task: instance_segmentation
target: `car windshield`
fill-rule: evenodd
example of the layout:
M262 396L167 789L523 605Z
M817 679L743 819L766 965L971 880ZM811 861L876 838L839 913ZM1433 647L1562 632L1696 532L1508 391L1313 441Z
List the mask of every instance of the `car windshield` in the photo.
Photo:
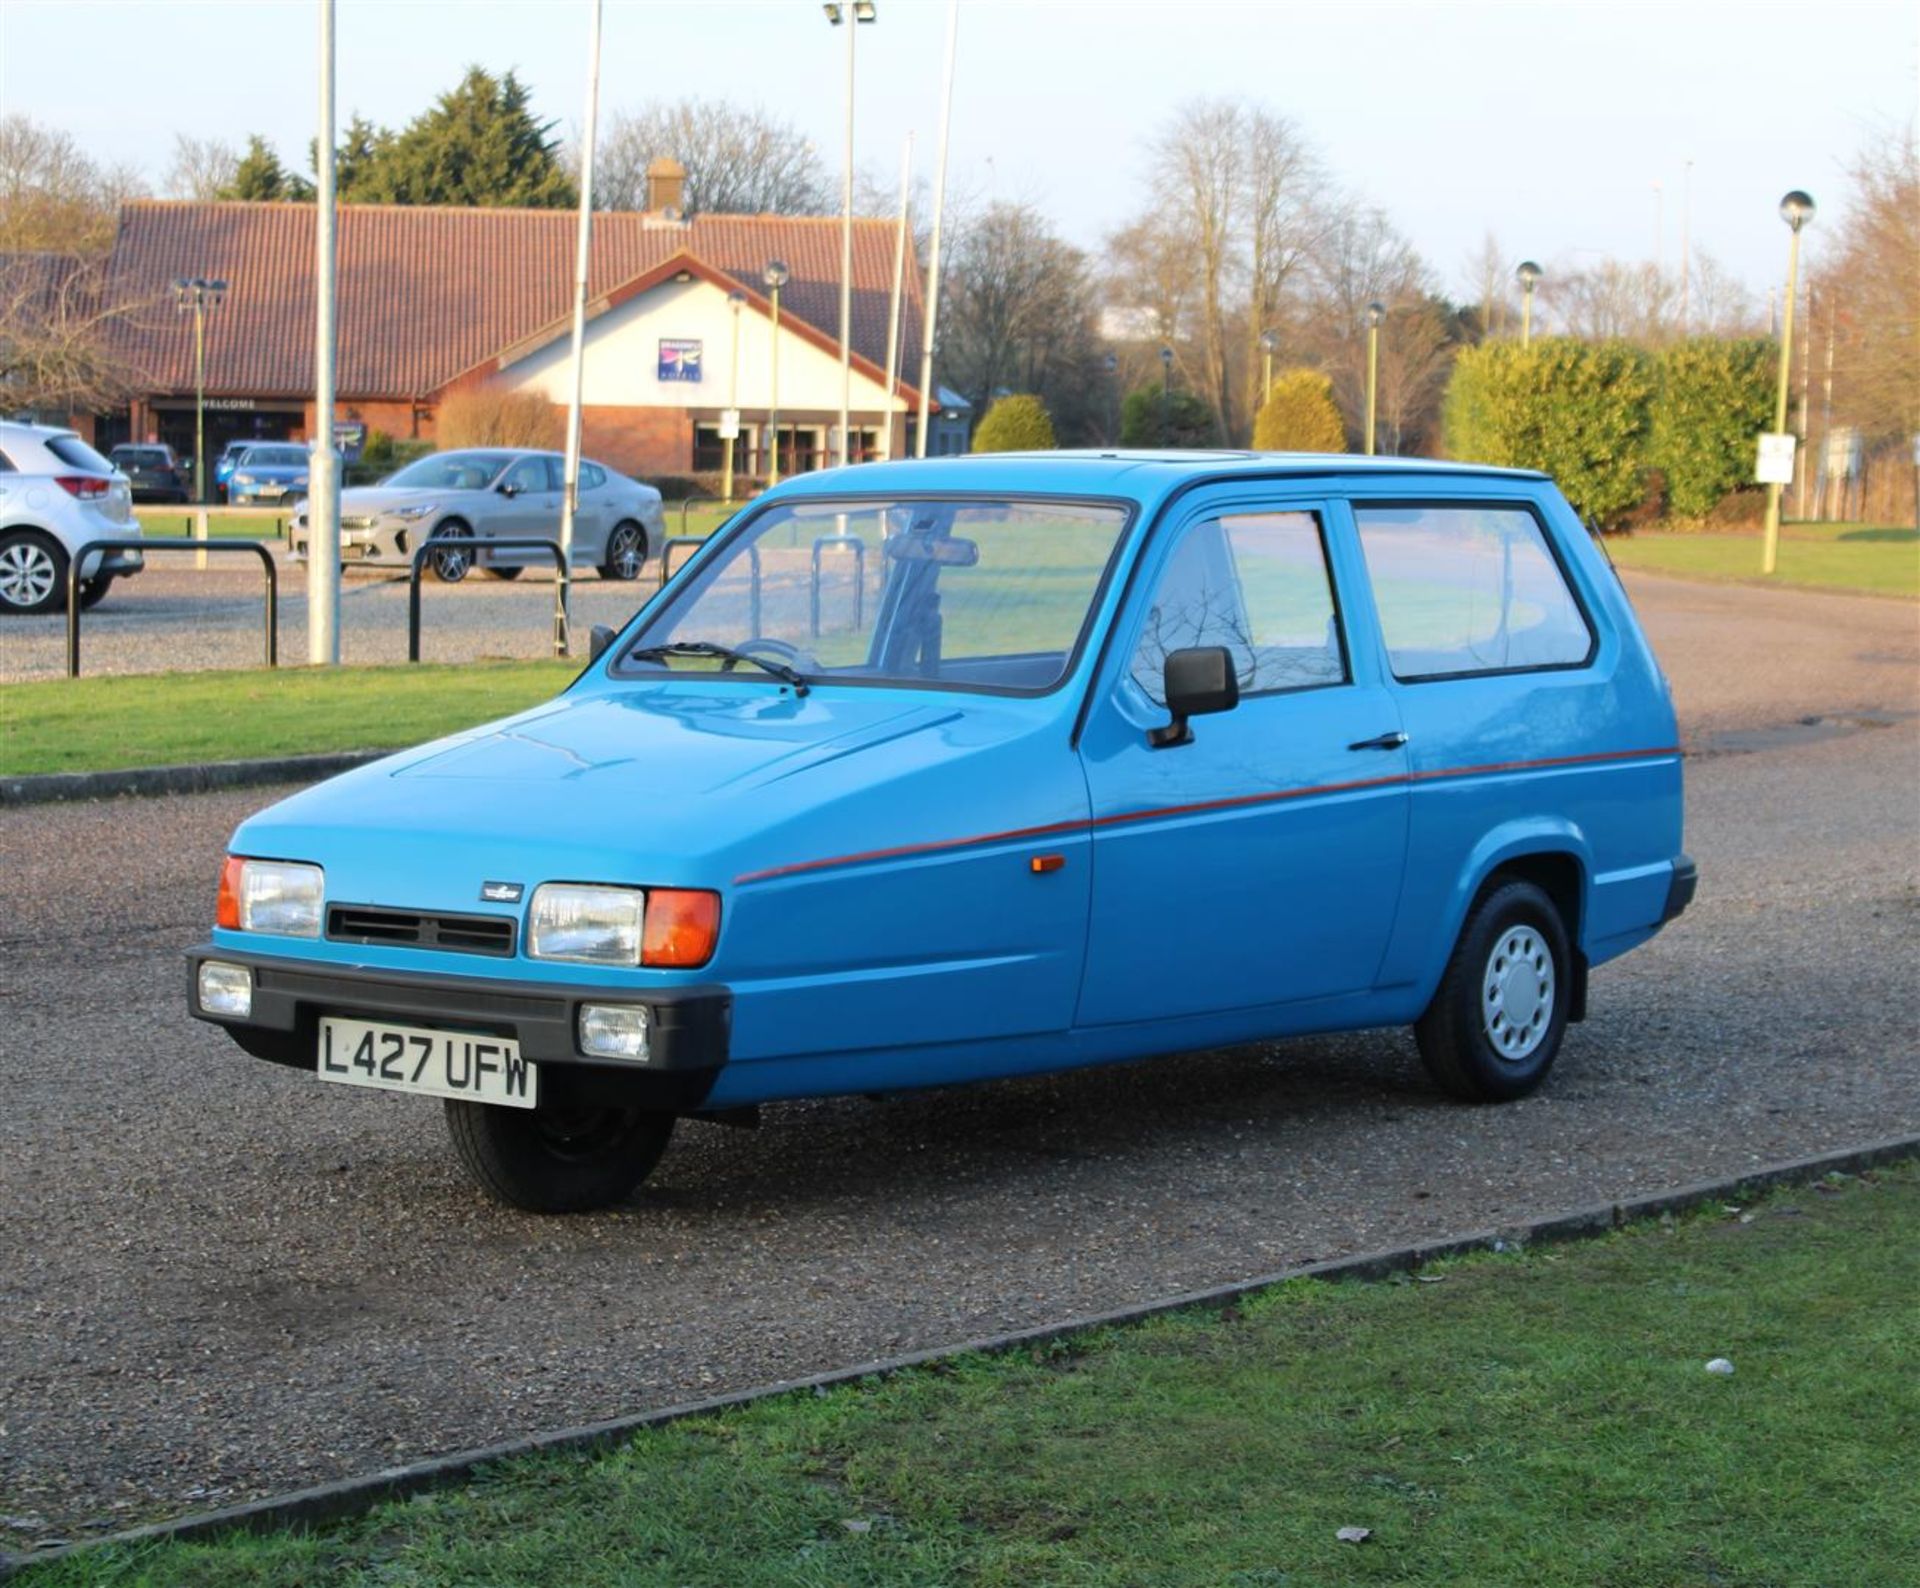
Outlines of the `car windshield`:
M305 467L308 462L308 455L303 447L289 446L258 446L248 449L243 460L244 466L257 468L268 467Z
M397 471L383 483L391 486L446 490L477 490L486 488L512 459L511 455L483 452L450 452L421 458Z
M633 638L616 669L624 677L697 669L764 681L766 675L722 655L696 653L693 647L719 647L784 664L814 683L876 684L1038 694L1061 682L1085 638L1091 611L1129 516L1122 506L1038 500L868 500L780 503L728 535L726 545L673 585Z
M142 466L163 464L165 460L165 454L157 448L129 447L122 446L113 448L109 455L110 459L117 463L128 463Z

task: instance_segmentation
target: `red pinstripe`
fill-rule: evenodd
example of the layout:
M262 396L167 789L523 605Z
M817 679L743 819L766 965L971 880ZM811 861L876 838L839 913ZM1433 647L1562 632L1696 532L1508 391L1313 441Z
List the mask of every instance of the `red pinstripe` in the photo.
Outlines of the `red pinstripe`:
M1283 802L1301 798L1448 778L1459 778L1677 755L1682 754L1679 745L1658 748L1614 751L1394 774L1390 776L1279 790L962 837L917 843L802 862L742 874L734 880L740 885L843 866L1068 833L1087 832L1109 826Z

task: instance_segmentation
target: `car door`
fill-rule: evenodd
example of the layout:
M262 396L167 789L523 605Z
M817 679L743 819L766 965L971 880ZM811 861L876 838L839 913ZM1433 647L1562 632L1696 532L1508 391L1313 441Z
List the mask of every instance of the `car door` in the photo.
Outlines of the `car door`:
M575 511L574 536L574 562L595 567L605 561L605 542L609 527L607 477L604 468L583 459L579 464L579 488ZM550 462L560 499L564 504L564 460L556 457Z
M476 526L476 532L489 539L534 537L558 540L558 496L554 489L545 454L530 454L516 459L504 472L491 491L483 522ZM551 557L543 551L525 548L508 548L487 553L488 563L501 566L551 566Z
M1076 1023L1100 1025L1196 1015L1366 992L1374 986L1395 919L1408 836L1407 760L1395 703L1381 681L1367 604L1341 600L1360 578L1349 520L1340 504L1275 496L1203 498L1148 548L1080 742L1093 820L1093 895L1088 956ZM1173 649L1227 646L1239 674L1241 698L1234 709L1194 720L1191 741L1156 749L1148 731L1167 722L1160 682L1163 660Z

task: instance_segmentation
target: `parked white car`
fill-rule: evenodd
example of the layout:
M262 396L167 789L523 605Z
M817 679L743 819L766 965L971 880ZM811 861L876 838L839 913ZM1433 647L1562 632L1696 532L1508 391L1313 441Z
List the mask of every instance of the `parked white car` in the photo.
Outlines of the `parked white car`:
M0 616L64 610L68 569L73 555L88 541L138 537L142 530L133 516L129 479L71 429L0 421ZM91 607L103 598L114 579L138 572L145 564L138 549L91 553L82 565L79 592L82 607Z
M409 565L418 547L435 538L559 538L564 462L558 453L501 448L469 448L421 457L376 486L349 488L340 495L342 562ZM596 568L604 579L636 580L648 556L664 539L664 514L659 491L600 464L582 459L572 562ZM545 552L529 548L438 550L428 558L428 568L442 582L456 582L476 565L498 578L512 579L528 566L552 566ZM302 500L289 533L294 557L306 556L308 533L306 502Z

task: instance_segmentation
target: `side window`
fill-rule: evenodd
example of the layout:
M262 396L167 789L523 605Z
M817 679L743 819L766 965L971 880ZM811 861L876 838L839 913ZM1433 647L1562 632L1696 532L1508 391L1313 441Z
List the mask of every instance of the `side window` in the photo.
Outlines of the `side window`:
M10 459L4 452L0 452L0 473L9 473L16 472L15 466Z
M1225 646L1234 655L1243 696L1345 683L1349 677L1319 521L1311 512L1275 512L1224 515L1188 525L1159 577L1131 666L1132 677L1152 700L1163 705L1164 661L1171 651L1194 646Z
M598 489L606 483L606 472L597 465L583 460L579 466L580 489L587 490ZM563 475L564 470L562 465L555 465ZM565 485L562 479L561 488Z
M1394 675L1402 680L1579 665L1593 652L1593 634L1545 541L1543 528L1532 512L1518 506L1370 506L1355 502L1355 516Z
M510 484L520 493L542 492L550 489L548 460L540 456L519 459L508 471L503 482Z

